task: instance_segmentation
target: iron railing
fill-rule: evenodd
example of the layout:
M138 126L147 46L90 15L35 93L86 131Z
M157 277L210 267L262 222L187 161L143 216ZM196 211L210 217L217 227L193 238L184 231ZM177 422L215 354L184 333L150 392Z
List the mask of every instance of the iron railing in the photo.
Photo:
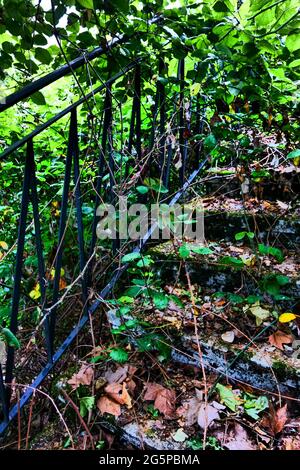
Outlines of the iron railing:
M112 290L123 273L127 269L127 265L120 265L114 272L112 277L93 302L89 300L88 290L91 285L90 273L87 265L96 245L97 209L99 204L105 169L108 168L110 182L109 191L113 188L115 165L112 149L112 130L113 110L111 98L115 81L134 70L134 92L127 150L130 155L135 148L135 157L138 162L142 154L141 109L142 85L142 60L135 60L101 85L44 123L38 126L29 134L5 149L0 156L0 161L4 160L17 151L26 147L26 152L22 196L19 223L10 322L9 328L14 335L18 335L18 318L21 293L22 272L28 212L30 203L32 208L38 266L38 275L41 295L42 315L42 322L44 330L44 346L47 353L47 361L33 381L25 389L18 399L12 400L11 391L16 372L14 347L8 345L5 373L0 363L0 402L2 406L3 419L0 425L0 434L4 432L9 424L18 414L60 359L69 346ZM66 115L71 116L68 137L68 145L61 202L57 249L54 266L55 270L50 302L46 300L49 289L47 285L39 206L38 187L36 172L35 138ZM102 91L105 91L101 145L98 161L98 174L95 178L95 206L90 240L85 240L82 211L81 176L77 113L78 107ZM70 186L73 173L74 199L76 211L77 236L82 301L84 312L61 345L55 346L57 311L60 295L59 289L64 248L64 239L66 228ZM153 115L152 132L150 136L150 146L155 144L155 128L159 117L158 129L161 140L159 161L163 184L168 188L172 166L173 152L171 143L166 145L166 112L165 87L162 81L158 81ZM170 207L176 203L204 166L205 160L193 170L186 179L186 172L188 152L188 142L184 135L185 120L183 110L184 84L184 59L180 59L179 64L180 93L179 120L178 126L182 165L179 171L178 190L169 202ZM0 112L6 109L70 72L69 67L65 66L7 98L6 103L1 105ZM133 251L140 251L148 241L156 227L152 226L145 236L139 242ZM80 58L72 63L73 70L85 63L86 58ZM101 47L90 54L89 59L100 56L104 51ZM163 59L159 59L158 71L162 73L165 66ZM115 40L116 45L125 39Z

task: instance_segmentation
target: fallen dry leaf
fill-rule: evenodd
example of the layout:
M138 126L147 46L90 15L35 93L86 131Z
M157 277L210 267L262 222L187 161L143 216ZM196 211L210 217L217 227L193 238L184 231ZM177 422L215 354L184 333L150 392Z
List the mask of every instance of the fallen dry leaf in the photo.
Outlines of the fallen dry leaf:
M280 408L276 411L275 410L272 404L270 404L270 408L269 406L270 411L268 415L264 417L261 423L261 425L267 429L274 436L275 436L280 433L283 429L288 419L287 414L287 404Z
M283 450L295 450L299 451L300 449L300 437L298 436L288 437L283 439L282 444Z
M154 401L154 407L160 411L166 418L173 419L174 417L175 407L176 395L174 390L164 388L162 385L156 383L152 383L148 382L150 383L145 384L145 391L144 400L149 401Z
M293 342L293 336L285 333L279 330L270 335L269 337L269 341L271 345L273 345L281 350L284 350L283 345L284 344L289 344Z
M221 442L223 446L230 450L256 450L256 447L250 438L246 430L239 424L235 422L234 426L228 433L224 432L219 432L215 435Z
M210 425L212 423L216 420L220 418L219 413L212 405L204 403L200 405L198 413L197 421L199 426L203 429L207 429Z
M77 389L80 385L90 385L92 381L94 375L94 371L92 367L88 365L82 365L82 366L78 373L74 374L68 381L67 383L72 386L73 390Z
M124 365L122 368L122 366L118 367L114 372L112 369L109 369L105 372L104 377L110 385L110 383L121 383L126 380L128 372L128 365Z
M182 406L177 409L177 415L184 418L184 424L187 428L193 425L197 422L199 426L203 429L208 427L217 419L219 419L219 412L217 408L211 404L206 404L203 400L203 394L196 389L196 396L184 402ZM225 408L221 404L219 409Z
M276 202L279 208L283 210L288 210L289 208L289 204L283 202L279 200L276 201Z
M121 412L121 406L113 400L106 396L101 396L97 403L97 406L100 411L102 415L106 413L113 415L117 417L120 416Z
M235 334L233 330L229 331L228 331L222 334L221 337L223 341L229 343L233 343L235 336Z
M112 383L108 385L107 385L104 390L108 396L119 404L122 405L126 405L128 409L132 408L132 404L131 399L126 388L126 384L124 382L122 385L117 383Z
M179 407L176 411L177 415L184 418L184 423L186 427L190 427L191 426L197 422L198 413L200 405L199 400L195 397L183 403L183 405Z

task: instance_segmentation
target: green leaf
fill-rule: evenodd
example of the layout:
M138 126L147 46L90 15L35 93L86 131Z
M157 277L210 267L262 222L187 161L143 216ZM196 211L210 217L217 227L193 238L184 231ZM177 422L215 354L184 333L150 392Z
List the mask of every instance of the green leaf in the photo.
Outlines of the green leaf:
M291 34L287 37L285 45L290 50L288 51L293 52L299 49L300 49L300 37L299 33L294 33L296 34Z
M191 87L191 92L190 90L191 96L196 96L199 92L201 88L201 84L199 83L194 83Z
M141 258L141 254L137 252L132 252L127 254L122 257L121 262L124 263L132 262L133 261Z
M258 244L259 253L263 255L267 255L268 256L270 255L275 257L279 264L283 262L285 257L284 257L283 253L279 248L267 246L262 244Z
M227 296L228 300L233 304L240 304L244 302L244 298L241 296L237 294L233 293L228 293Z
M210 150L214 149L217 143L216 137L212 134L209 134L204 140L204 146L207 150L211 151Z
M118 348L114 348L116 349L112 349L109 355L111 359L121 364L126 362L128 359L128 354L124 349Z
M168 193L168 189L165 187L164 186L160 180L155 178L145 178L144 182L148 187L154 191L162 194L167 193Z
M140 194L146 194L148 192L149 188L146 186L137 186L136 189Z
M139 260L137 264L138 267L143 268L151 266L154 262L151 258L150 256L145 256Z
M190 255L190 251L187 247L186 245L182 245L181 247L180 245L179 252L179 256L184 259L189 257Z
M244 397L245 401L243 406L247 415L248 415L254 419L257 420L260 418L259 413L269 407L268 398L265 396L261 396L257 398L253 397L252 395L246 394Z
M92 410L94 406L95 402L95 397L91 396L89 397L81 397L80 400L80 415L83 417L85 417L88 411Z
M249 304L254 304L262 299L260 298L262 297L255 295L250 295L246 298L246 302Z
M214 4L213 9L217 12L228 12L229 10L227 6L224 1L220 1L220 0L218 1Z
M134 298L138 296L143 290L144 289L139 286L136 285L132 286L127 289L126 288L125 295L128 296L130 298Z
M41 45L46 45L48 44L48 40L41 34L36 35L33 39L34 43L34 44Z
M300 157L300 149L296 149L288 153L287 158L292 159L299 157Z
M244 231L240 232L235 234L235 240L240 241L238 240L242 240L246 235L246 232Z
M35 104L40 105L46 105L46 101L44 95L39 91L35 93L31 96L31 99Z
M235 412L237 408L240 404L241 400L238 396L233 393L232 389L224 386L220 384L216 384L216 388L220 396L220 399L223 404L228 407L231 411Z
M206 247L195 247L187 245L188 249L189 249L194 253L202 255L208 255L213 253L213 252L210 248Z
M279 285L279 286L283 286L289 284L290 282L290 278L288 276L282 275L276 275L276 280Z
M220 264L229 265L236 267L243 267L244 265L243 260L234 257L228 256L223 256L225 257L221 257L219 261Z
M94 9L94 5L93 0L77 0L78 3L83 7L87 9Z
M129 12L129 0L110 0L110 2L114 7L118 9L125 14L128 14Z
M166 308L168 304L169 300L168 296L166 294L159 292L151 290L151 293L150 291L153 301L154 305L159 309L162 310Z
M52 59L52 57L50 53L46 49L39 47L35 49L35 58L42 63L48 65L51 63Z
M10 346L15 348L18 349L20 348L20 343L18 339L16 337L11 331L11 330L7 328L3 328L0 330L0 334L5 342Z

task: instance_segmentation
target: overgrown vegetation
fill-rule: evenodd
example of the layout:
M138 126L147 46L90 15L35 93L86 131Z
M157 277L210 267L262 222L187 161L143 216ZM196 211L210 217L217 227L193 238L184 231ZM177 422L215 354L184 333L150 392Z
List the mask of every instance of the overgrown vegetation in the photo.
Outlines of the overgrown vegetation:
M299 131L300 30L299 0L209 0L205 2L157 0L151 1L54 0L0 0L0 99L81 55L87 59L82 67L0 113L0 147L2 152L59 112L134 62L141 64L141 149L137 137L130 139L137 82L134 68L115 80L111 89L106 87L79 107L78 118L80 158L81 200L86 257L89 261L89 306L119 267L128 266L125 274L90 322L90 330L79 336L75 355L69 354L69 366L63 365L52 385L47 382L42 391L59 402L63 423L50 437L47 448L100 448L112 446L111 429L119 429L131 445L138 432L149 447L169 441L174 448L207 449L299 449L299 401L296 395L299 366L299 254L300 228L299 188L300 138ZM43 333L45 308L50 306L54 280L70 120L68 114L33 139L46 276L47 297L44 303L39 281L33 209L29 206L22 276L18 334L11 333L10 326L21 197L26 146L0 160L0 346L16 348L17 384L32 380L39 371L39 361L47 362ZM162 212L181 185L180 176L186 163L185 178L207 158L207 165L182 196L192 208L203 207L206 234L203 243L174 236L169 241L146 247L143 252L133 251L137 241L98 240L94 254L90 252L95 204L126 195L130 204L161 202ZM59 306L56 345L60 344L83 313L76 214L75 183L71 181L59 291L64 300ZM48 415L32 426L33 405L23 414L27 449L33 436L53 419ZM112 101L112 122L103 148L108 95ZM87 54L102 45L106 53L90 61ZM121 45L110 47L110 41L125 36ZM165 170L170 154L172 163L168 179ZM15 384L12 397L15 402L20 391ZM38 406L47 410L47 404L41 399ZM6 359L1 347L0 364ZM165 228L162 216L158 228ZM196 222L180 219L183 224Z

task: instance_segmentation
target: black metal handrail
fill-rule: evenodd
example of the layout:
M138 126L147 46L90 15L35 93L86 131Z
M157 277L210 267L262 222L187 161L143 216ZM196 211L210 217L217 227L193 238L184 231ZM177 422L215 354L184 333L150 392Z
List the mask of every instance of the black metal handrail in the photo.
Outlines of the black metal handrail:
M90 284L87 268L88 259L86 253L92 254L96 245L97 209L100 199L100 193L105 164L109 171L111 197L115 165L112 149L112 114L111 89L116 80L131 70L135 69L134 90L131 120L128 143L128 154L135 146L137 162L141 159L142 151L141 114L141 97L142 93L141 80L141 59L128 64L125 68L98 87L35 129L29 134L5 149L0 156L1 160L26 145L25 165L17 247L10 327L13 334L18 333L18 317L21 288L23 257L25 245L26 223L30 203L32 204L38 266L38 273L41 292L41 297L47 363L33 381L21 395L19 401L11 407L11 387L13 382L15 365L15 349L8 345L5 375L0 364L0 397L4 418L0 426L0 434L4 432L11 421L28 401L88 321L112 290L127 267L122 265L116 269L115 273L94 302L88 305L88 288ZM63 117L70 114L70 121L67 156L65 162L65 169L58 235L58 248L56 254L54 268L54 277L51 303L46 305L45 265L41 232L34 149L34 138ZM77 108L96 94L106 89L104 104L104 116L96 182L95 205L91 239L87 242L84 238L82 213L81 178L79 163L79 149L77 119ZM82 317L56 351L54 346L57 306L59 299L59 291L67 216L69 194L72 172L75 187L74 196L77 227L77 240L79 252L79 267L81 274L81 291L84 308ZM185 174L187 159L187 142L183 139L182 129L184 125L184 120L180 110L179 117L179 140L184 166L179 175L179 189L168 205L174 205L203 168L205 161L186 179ZM165 89L162 83L158 81L155 107L160 116L159 134L165 146L164 136L166 120ZM164 185L168 188L172 158L172 148L169 144L167 151L167 160L162 177ZM144 238L140 240L134 251L140 251L148 241L156 227L152 226ZM184 64L182 58L179 64L180 79L184 82ZM181 85L180 98L182 105L184 89ZM164 148L160 154L160 164L165 155ZM28 90L18 96L19 100L24 98ZM108 149L108 158L106 163L106 149ZM16 97L9 102L11 107ZM160 60L160 70L163 65Z
M67 75L81 67L85 64L95 59L108 52L117 46L122 44L130 39L131 36L126 34L122 34L108 42L105 46L99 46L89 53L79 56L68 63L25 86L20 90L4 98L4 102L0 102L0 112L4 111L21 101L25 99L61 78ZM156 16L146 23L150 25L162 21L162 16Z
M125 75L128 71L132 70L142 59L138 59L131 63L126 66L119 72L110 78L103 84L98 87L75 102L70 105L62 111L58 113L54 116L44 123L36 127L32 132L25 136L21 139L15 142L4 150L0 155L0 159L4 159L12 153L20 148L49 127L53 124L58 121L65 116L69 114L75 109L82 104L86 102L94 96L100 92L106 89L119 78Z

